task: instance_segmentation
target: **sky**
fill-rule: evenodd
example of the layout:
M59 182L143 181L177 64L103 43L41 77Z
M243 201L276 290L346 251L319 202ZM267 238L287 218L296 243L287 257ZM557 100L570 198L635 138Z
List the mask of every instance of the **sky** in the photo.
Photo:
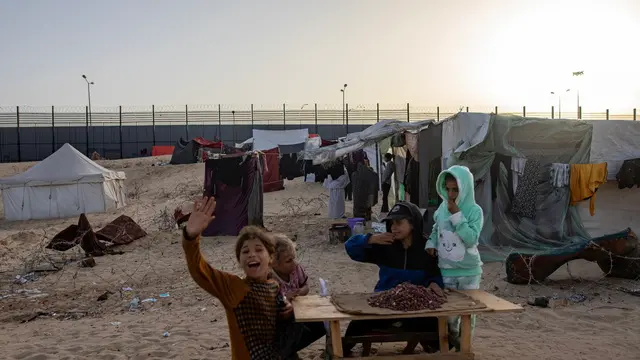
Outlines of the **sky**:
M99 1L73 0L1 0L0 9L0 106L67 106L86 105L87 89L82 73L96 83L91 89L92 106L206 104L258 104L263 107L310 103L342 105L342 84L348 84L345 98L352 108L360 104L409 104L426 107L450 107L469 106L473 109L513 108L546 109L560 100L549 92L562 92L562 107L576 107L578 91L584 112L627 111L640 106L640 48L640 1L636 0L307 0L244 0L224 1L202 0L121 0ZM582 77L572 77L573 71L585 71Z

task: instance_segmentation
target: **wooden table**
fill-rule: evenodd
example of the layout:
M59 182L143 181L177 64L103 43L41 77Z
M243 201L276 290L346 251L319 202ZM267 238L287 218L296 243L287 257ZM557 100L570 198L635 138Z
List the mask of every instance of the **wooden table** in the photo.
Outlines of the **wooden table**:
M419 315L414 314L400 315L353 315L339 312L331 302L330 297L322 297L315 295L296 297L293 301L294 313L297 322L321 322L325 321L329 322L331 347L334 359L343 359L342 343L340 321L388 319L394 319L424 317L437 317L441 353L432 354L385 356L376 356L375 358L380 360L400 357L407 359L451 359L474 359L471 349L471 314L481 314L515 312L525 311L522 307L481 290L466 290L462 292L476 300L485 304L486 308L463 311L436 311ZM461 347L460 352L449 352L447 318L451 316L461 316L460 342Z

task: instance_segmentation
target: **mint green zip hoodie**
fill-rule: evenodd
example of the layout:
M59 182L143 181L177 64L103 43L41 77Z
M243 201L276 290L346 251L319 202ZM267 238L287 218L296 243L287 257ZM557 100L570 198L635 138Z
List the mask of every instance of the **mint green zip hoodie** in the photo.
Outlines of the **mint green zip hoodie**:
M482 271L482 263L478 249L479 235L483 227L483 210L475 201L474 184L474 176L467 167L455 165L441 172L437 178L436 187L438 194L443 200L434 215L434 224L432 232L424 248L434 248L438 250L439 266L444 277L454 277L480 275ZM460 211L452 215L448 210L448 198L445 185L445 174L450 174L456 178L459 191L456 203Z

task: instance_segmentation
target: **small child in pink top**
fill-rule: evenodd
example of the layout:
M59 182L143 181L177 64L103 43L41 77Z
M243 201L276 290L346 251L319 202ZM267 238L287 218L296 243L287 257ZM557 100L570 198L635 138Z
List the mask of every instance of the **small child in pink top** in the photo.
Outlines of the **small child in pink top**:
M276 234L271 236L275 244L275 250L272 263L272 278L276 280L280 286L280 293L290 300L298 296L306 296L309 292L309 288L308 277L303 268L296 260L296 253L295 244L286 236L282 234ZM309 323L295 323L295 329L289 337L296 338L294 348L285 349L285 353L294 354L298 351L310 345L327 334L323 322L311 322Z
M309 292L308 277L304 269L296 260L296 253L295 244L289 238L282 234L272 235L275 243L275 249L274 258L272 264L272 274L274 279L277 280L280 286L280 293L288 299L292 299L298 296L306 296Z

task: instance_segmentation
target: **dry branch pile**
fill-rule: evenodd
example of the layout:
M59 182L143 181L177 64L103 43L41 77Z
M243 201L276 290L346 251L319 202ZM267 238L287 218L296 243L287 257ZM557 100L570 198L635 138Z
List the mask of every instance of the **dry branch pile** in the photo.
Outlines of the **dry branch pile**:
M447 300L445 296L440 296L430 289L426 287L414 285L410 283L403 283L391 289L377 293L368 299L368 304L373 307L383 308L398 311L409 311L434 310L441 307Z

